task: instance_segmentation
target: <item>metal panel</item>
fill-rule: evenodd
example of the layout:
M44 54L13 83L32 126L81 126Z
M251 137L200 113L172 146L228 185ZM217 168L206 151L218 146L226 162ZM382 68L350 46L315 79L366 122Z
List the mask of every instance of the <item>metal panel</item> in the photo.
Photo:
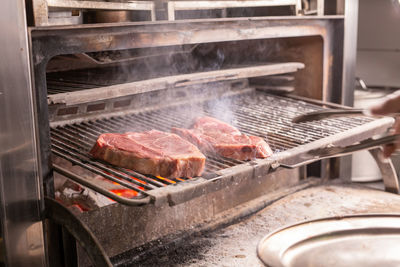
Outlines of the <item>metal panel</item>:
M258 1L251 0L233 1L229 1L223 0L225 1L168 1L168 20L175 20L175 11L182 10L200 10L221 9L228 8L251 7L255 7L278 6L296 6L296 14L298 14L301 9L301 1L297 0L270 0L264 1L256 0Z
M0 59L7 64L0 64L0 148L0 176L1 216L3 231L7 266L46 266L43 232L43 228L40 219L43 208L41 197L41 182L39 177L38 156L36 147L35 120L33 109L33 103L30 70L29 54L25 10L25 4L23 0L4 0L0 12L0 48Z
M37 88L45 89L45 67L48 60L57 55L109 50L168 46L190 44L263 39L317 36L323 39L323 56L322 71L323 83L315 85L320 93L322 85L323 100L330 100L331 88L340 88L342 81L342 64L343 16L325 16L324 18L316 17L291 17L216 19L184 21L178 21L160 24L154 23L128 23L121 25L87 25L44 28L32 28L32 46L34 57L35 72L38 77L35 81Z
M333 97L332 101L349 106L353 106L354 102L355 73L357 44L358 18L358 0L347 0L345 3L345 18L344 31L343 54L343 83L342 90L333 91ZM343 158L340 162L339 176L344 179L351 180L351 157L349 156Z
M400 2L391 0L365 0L360 2L359 7L359 17L357 63L356 72L357 70L357 76L363 79L368 87L373 87L377 86L398 88L400 85L400 77L399 73L400 65L400 29L398 26L400 22Z
M345 19L344 40L343 63L343 93L341 103L345 105L353 106L354 98L355 71L357 44L358 18L358 0L354 0L350 1L345 1Z
M155 19L155 9L154 2L150 1L130 1L126 3L116 2L92 1L86 1L64 0L33 0L33 4L35 20L35 26L45 26L50 25L49 20L49 13L48 15L49 8L64 9L84 9L107 10L143 10L150 11L152 21L156 20Z
M210 82L236 80L244 78L263 76L295 72L299 69L304 68L304 64L296 62L286 62L282 63L276 63L259 66L210 71L176 75L152 79L108 86L102 88L88 89L73 93L74 92L68 92L56 94L48 97L48 104L59 104L72 105L84 103L88 103L103 100L153 91L174 87L208 83Z

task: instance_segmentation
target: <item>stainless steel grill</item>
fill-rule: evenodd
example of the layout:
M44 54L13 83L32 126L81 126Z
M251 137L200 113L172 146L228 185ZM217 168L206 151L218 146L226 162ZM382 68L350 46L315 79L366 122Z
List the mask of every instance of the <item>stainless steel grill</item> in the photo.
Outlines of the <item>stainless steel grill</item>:
M87 82L83 83L77 83L76 81L72 81L74 82L62 80L64 81L53 80L49 80L47 84L48 86L48 93L49 95L54 94L63 93L80 90L90 89L102 86L103 85L93 84L88 84Z
M324 109L321 106L296 99L272 95L262 92L257 91L250 93L222 98L195 104L161 109L147 112L139 112L122 116L117 116L51 128L52 150L55 155L64 159L89 171L95 175L99 175L136 192L135 199L142 199L148 196L152 196L151 191L157 188L185 182L195 178L180 178L168 179L141 174L134 171L112 166L106 163L91 159L88 152L100 134L108 132L144 131L154 129L165 131L170 131L171 127L189 127L195 117L205 115L212 116L226 121L238 127L243 133L262 137L269 143L276 156L288 151L301 148L306 151L307 145L325 138L334 138L339 134L348 132L351 136L351 131L360 126L370 123L374 119L366 117L338 118L315 122L292 124L291 119L300 113ZM202 178L210 180L219 177L221 171L247 162L218 157L207 157L205 173ZM117 201L133 204L138 204L134 201L127 201L105 190L99 189L97 185L85 184ZM63 174L81 182L82 178L64 170ZM56 165L56 171L61 171Z
M290 166L285 160L300 159L308 150L334 144L359 141L385 131L393 120L385 119L372 120L360 118L294 125L290 124L290 118L304 111L320 109L325 106L261 93L238 95L257 77L260 88L267 89L273 85L307 98L349 104L353 97L352 56L351 23L353 1L338 1L326 8L334 16L261 17L253 17L173 21L112 23L92 25L46 26L62 12L44 2L56 2L48 0L16 1L6 0L1 18L6 22L3 33L14 32L6 40L0 39L4 69L1 74L5 89L0 98L0 108L4 110L1 122L2 164L0 176L2 220L6 222L2 228L6 264L75 266L85 262L81 248L99 247L92 255L104 249L108 256L122 258L128 252L152 241L160 244L160 238L191 235L192 231L207 230L230 223L266 205L314 183L314 179L308 179L303 169L281 169L276 166ZM87 154L99 134L105 132L141 131L149 129L169 130L170 126L189 127L193 117L202 114L211 115L237 126L245 133L265 137L275 152L271 158L242 162L213 157L207 158L207 169L203 177L166 179L148 176L94 160ZM106 206L92 204L92 200L108 201L97 194L65 181L59 173L124 204L137 205L152 201L152 205L129 207L118 203ZM90 211L67 217L67 210L53 202L56 197L72 211L77 211L75 204L75 189L79 190L79 199L90 204ZM341 164L322 164L321 176L346 178L347 165ZM119 197L109 189L116 183L135 193L132 199ZM292 82L270 83L264 76L282 74L294 76ZM159 18L168 16L164 0L157 8ZM86 14L90 18L94 11L79 6L80 20ZM176 107L191 98L203 103L182 107ZM293 210L294 221L305 218L301 210ZM228 93L237 95L219 101L211 99ZM56 1L73 2L94 6L95 1ZM341 15L343 10L330 10L335 5L346 10L346 17ZM342 203L332 203L332 211L340 208ZM87 236L98 237L99 243L94 238L84 241ZM216 71L208 71L216 63ZM244 15L243 10L231 10ZM77 249L75 239L82 245ZM271 217L283 215L279 211ZM143 94L150 99L142 101Z
M48 94L51 95L60 93L73 92L89 89L96 88L127 82L112 76L113 71L108 71L112 74L106 72L97 70L96 72L93 71L89 73L87 70L74 70L76 71L71 71L58 73L51 73L47 74L47 86Z

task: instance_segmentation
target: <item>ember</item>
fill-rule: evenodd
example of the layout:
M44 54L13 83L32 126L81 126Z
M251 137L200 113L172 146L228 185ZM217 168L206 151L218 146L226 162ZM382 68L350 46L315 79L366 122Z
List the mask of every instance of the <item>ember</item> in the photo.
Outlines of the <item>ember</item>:
M141 190L145 190L145 188L140 186L138 186L132 183L131 186L137 188ZM130 177L133 179L139 182L144 185L147 184L147 183L140 180L134 177ZM114 181L111 181L112 182L111 183L120 187L124 187L122 185ZM135 197L136 196L138 192L135 192L137 191L131 189L127 189L128 191L132 191L136 193ZM113 190L115 189L111 190L108 191L112 192L116 193ZM109 182L111 182L108 180L104 179L104 181ZM119 179L117 176L116 179ZM122 188L121 190L123 190ZM117 195L119 195L118 193Z
M138 194L139 193L135 191L130 189L113 189L109 191L119 196L127 198L132 198L137 196Z
M155 176L160 179L168 182L169 183L176 184L176 182L167 178L166 178L159 176Z
M71 209L73 212L80 213L94 209L100 207L106 206L114 202L102 195L94 191L77 184L71 181L67 180L62 187L58 189L55 193L56 199Z

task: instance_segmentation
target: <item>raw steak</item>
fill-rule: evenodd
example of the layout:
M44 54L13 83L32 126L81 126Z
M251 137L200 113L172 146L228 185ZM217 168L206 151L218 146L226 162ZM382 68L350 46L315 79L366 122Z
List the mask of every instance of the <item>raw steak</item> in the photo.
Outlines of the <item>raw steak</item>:
M200 176L204 169L206 157L201 153L197 147L175 134L162 132L155 130L140 133L132 132L128 132L124 134L110 133L101 134L96 143L89 153L95 158L103 160L117 166L135 170L141 173L169 178L182 177L191 177Z
M195 122L192 129L173 128L172 131L177 134L196 145L200 148L201 151L207 154L217 154L224 157L241 160L248 160L256 158L265 158L269 156L273 153L270 147L262 138L254 136L248 136L243 134L236 128L226 123L210 117L199 117Z

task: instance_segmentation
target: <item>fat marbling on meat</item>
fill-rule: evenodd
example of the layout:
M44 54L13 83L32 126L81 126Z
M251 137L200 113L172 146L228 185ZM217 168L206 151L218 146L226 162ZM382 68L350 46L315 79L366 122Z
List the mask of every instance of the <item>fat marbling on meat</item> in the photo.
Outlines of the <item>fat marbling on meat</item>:
M206 159L196 146L187 141L175 134L163 132L155 130L144 132L128 132L123 134L113 133L105 133L100 135L95 144L89 153L95 158L102 160L117 166L134 170L144 174L147 174L169 178L182 177L191 177L200 176L204 169Z
M228 158L240 160L249 160L257 158L264 158L269 157L273 153L270 147L262 138L255 136L250 136L243 134L236 128L226 123L211 117L200 117L196 119L191 129L176 128L172 128L172 132L177 134L196 145L200 150L206 154L216 154Z

